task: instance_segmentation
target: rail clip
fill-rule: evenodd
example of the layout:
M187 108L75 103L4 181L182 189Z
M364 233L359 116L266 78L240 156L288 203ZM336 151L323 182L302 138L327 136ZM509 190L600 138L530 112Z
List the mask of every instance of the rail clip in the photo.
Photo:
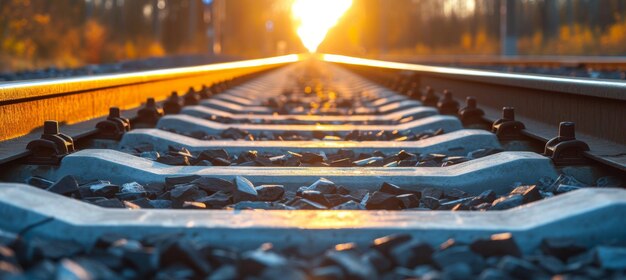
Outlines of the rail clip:
M40 139L34 140L28 143L27 148L33 154L27 159L27 163L31 164L46 165L58 165L63 157L73 152L74 152L74 144L73 140L70 136L60 133L59 126L57 121L44 121L44 131Z

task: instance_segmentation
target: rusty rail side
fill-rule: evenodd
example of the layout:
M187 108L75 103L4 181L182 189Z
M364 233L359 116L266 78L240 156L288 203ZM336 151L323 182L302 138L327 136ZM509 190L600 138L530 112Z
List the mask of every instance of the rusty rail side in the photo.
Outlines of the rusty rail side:
M42 126L45 120L53 119L66 124L72 124L106 115L110 106L117 106L124 109L137 107L149 97L154 97L157 101L165 99L172 91L185 92L190 86L199 87L239 76L267 70L304 59L299 55L282 56L260 59L170 69L146 71L123 74L102 75L76 78L13 82L0 84L0 140L6 140L25 135Z

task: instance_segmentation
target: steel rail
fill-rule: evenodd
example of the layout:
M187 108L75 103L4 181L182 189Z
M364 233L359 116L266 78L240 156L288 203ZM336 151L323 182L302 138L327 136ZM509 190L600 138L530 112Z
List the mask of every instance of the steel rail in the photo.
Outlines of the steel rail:
M420 55L416 56L398 55L382 55L376 59L387 61L393 61L417 64L448 64L470 66L505 66L528 67L566 67L584 69L621 71L626 69L626 57L604 56L567 56L533 55L511 56L483 55Z
M499 118L500 109L505 106L512 106L516 108L516 118L526 123L527 129L524 133L533 138L544 142L556 136L558 123L562 121L576 121L578 133L577 138L587 142L592 148L587 154L590 158L626 171L626 82L622 81L564 77L540 75L501 73L497 72L422 65L366 59L336 55L325 54L318 57L322 60L358 70L375 70L379 73L385 70L391 73L403 73L411 76L421 86L430 86L437 90L449 89L453 91L456 98L463 99L468 96L478 97L479 104L486 112L487 121L493 121Z
M35 129L40 128L45 120L54 119L63 123L71 124L106 115L110 106L117 106L124 109L137 107L149 97L154 97L157 101L165 99L171 91L185 91L191 86L211 85L213 83L239 76L269 69L301 60L303 56L295 55L286 55L277 57L206 65L200 66L155 70L121 74L112 74L83 77L0 83L0 141L25 135Z

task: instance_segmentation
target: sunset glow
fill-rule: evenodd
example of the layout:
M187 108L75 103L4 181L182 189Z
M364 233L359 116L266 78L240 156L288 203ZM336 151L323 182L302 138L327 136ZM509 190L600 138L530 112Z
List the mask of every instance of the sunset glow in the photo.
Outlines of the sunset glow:
M297 24L297 33L305 47L312 53L316 52L317 48L323 41L330 28L336 25L340 17L349 9L352 4L352 0L295 0L292 6L292 15Z

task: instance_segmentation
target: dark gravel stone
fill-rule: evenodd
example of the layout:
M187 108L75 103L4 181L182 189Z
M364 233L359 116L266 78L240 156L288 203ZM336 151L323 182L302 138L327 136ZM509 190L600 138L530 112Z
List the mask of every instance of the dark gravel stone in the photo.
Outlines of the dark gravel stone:
M157 195L163 193L165 189L165 184L161 182L152 182L144 185L144 188L146 192L150 193L157 194Z
M324 256L322 263L323 266L330 265L335 265L341 268L346 276L345 280L346 279L375 279L377 274L376 272L370 264L362 260L355 252L349 251L342 251L328 250Z
M370 157L361 160L355 161L352 163L356 166L361 167L379 167L384 165L384 158L382 157Z
M93 202L95 204L102 207L109 208L125 208L125 207L124 203L120 200L116 198L112 198L114 199L108 199L100 200Z
M477 279L482 280L504 280L513 279L506 273L498 269L492 268L487 268L481 272Z
M215 158L209 161L211 164L211 166L228 166L232 165L232 162L230 160L223 158L217 157L219 158Z
M174 264L161 269L159 269L154 278L157 279L193 279L195 273L192 269L187 267L182 264Z
M146 198L142 198L131 201L130 202L140 207L141 208L155 208L150 202L150 200Z
M484 202L491 203L497 198L497 196L493 190L489 189L489 190L484 191L479 195L476 197L481 200L480 201Z
M387 193L395 195L411 194L415 194L419 200L420 196L421 198L421 193L417 191L414 191L403 189L396 185L389 183L385 182L380 186L379 191L382 192Z
M163 164L179 166L187 166L191 165L191 163L189 159L189 157L183 156L179 156L166 155L159 157L156 161Z
M200 189L194 184L181 184L173 188L170 192L171 198L175 207L182 206L184 202L189 201L195 201L204 197L208 194Z
M395 197L401 202L401 207L404 208L412 208L419 207L420 201L418 195L414 194L402 194Z
M121 185L120 192L123 193L135 193L146 192L145 188L140 184L136 182L132 182L130 183L126 183Z
M324 206L328 208L331 204L325 196L321 192L314 190L306 190L301 193L302 198L309 200Z
M336 206L331 209L335 210L365 210L366 208L358 202L352 200Z
M226 193L222 192L217 192L213 194L212 195L200 198L195 201L203 203L210 209L220 209L229 205L233 202L231 196Z
M217 280L234 279L238 279L238 273L237 268L233 265L225 265L220 267L209 275L206 279L209 280Z
M96 241L95 248L104 249L105 249L111 246L116 243L124 242L128 241L126 237L126 236L120 234L114 233L105 233L101 235L100 235Z
M340 205L352 200L357 200L357 199L349 195L333 194L324 195L329 204L328 207L332 207Z
M333 182L329 180L324 178L321 178L309 186L307 187L302 187L297 191L301 192L305 190L313 190L321 192L323 194L332 194L336 193L337 189L337 186Z
M198 275L205 276L211 272L212 268L203 256L199 252L197 247L191 242L185 239L179 239L177 240L172 240L164 244L158 249L159 253L159 263L166 266L178 263L181 263L195 271Z
M554 275L559 274L565 272L566 268L562 261L557 258L552 256L542 255L536 255L534 256L530 256L528 259L549 273Z
M422 197L431 197L437 199L441 199L443 196L443 191L439 189L428 187L426 188L425 188L421 191Z
M258 275L262 273L266 269L273 267L283 267L288 264L288 260L282 256L274 252L261 249L251 251L244 253L242 257L241 262L240 270L243 275Z
M599 266L604 269L615 270L626 270L626 248L622 247L597 246L594 251L596 261Z
M401 209L402 203L395 195L378 191L375 191L370 197L365 206L369 210L396 210Z
M561 174L561 175L548 186L543 190L545 191L556 192L557 188L561 185L573 186L578 187L586 187L586 185L585 184L580 182L573 177L568 175Z
M543 253L553 256L563 261L567 261L571 257L578 255L586 251L587 248L579 244L575 240L567 238L547 238L542 241L540 247Z
M200 160L207 160L211 161L214 159L219 158L226 159L230 158L230 156L226 150L222 149L217 149L215 150L205 150L201 152L198 156L199 161Z
M447 189L443 190L443 196L450 199L455 200L468 197L469 195L465 192L457 188L453 188L451 189Z
M302 156L300 159L301 162L305 163L309 163L311 164L316 163L320 163L324 161L324 157L319 154L307 152L305 152L301 154Z
M117 185L111 183L107 181L100 181L100 183L96 183L88 185L84 185L79 187L79 193L81 193L81 197L94 196L100 196L104 197L111 198L121 191L121 187Z
M544 274L538 267L534 265L529 261L511 256L503 256L498 263L497 267L508 274L519 279L528 279L540 276Z
M369 191L365 189L358 189L356 190L352 190L350 193L350 195L360 201L364 199L367 195L369 198Z
M268 158L264 156L258 155L254 160L257 166L272 166L273 164L273 162Z
M352 162L354 161L350 158L342 158L344 159L339 159L331 161L330 165L334 167L349 167L353 166Z
M407 234L394 234L382 237L381 237L374 240L370 247L380 252L386 256L390 256L390 251L395 247L401 244L408 242L412 239L412 236Z
M523 202L524 204L540 200L542 199L539 188L535 185L529 185L527 186L521 186L517 187L512 191L510 193L511 195L516 194L522 195L523 197Z
M521 257L521 252L511 234L509 233L493 234L489 239L479 239L471 243L470 247L472 251L479 254L484 257L502 256L509 255L517 257Z
M83 280L92 279L114 279L119 277L116 273L101 263L84 258L77 259L64 259L56 265L56 275L57 279L79 279Z
M439 208L440 204L440 203L439 199L429 196L423 196L421 199L421 205L432 210L436 210Z
M473 275L472 268L468 265L470 264L462 263L456 263L442 269L441 276L444 279L456 279L461 280L468 279L472 278L472 273Z
M127 193L119 193L115 194L115 197L121 200L134 200L146 197L149 195L145 192L129 192Z
M493 210L504 210L519 206L523 204L524 197L521 195L517 194L513 194L508 196L499 198L493 201L492 205L490 209Z
M428 264L432 263L432 254L434 253L434 249L429 244L418 241L410 241L391 248L389 254L392 259L396 265L404 267L411 268L415 267L419 265Z
M291 205L292 206L298 209L305 210L322 210L327 209L327 207L321 204L312 201L307 199L298 199L296 202Z
M238 209L236 210L256 209L269 210L274 208L271 202L259 201L242 201L228 206L226 209Z
M364 262L368 263L374 267L379 273L388 271L393 268L393 264L390 258L384 255L376 250L369 250L362 254L361 258Z
M453 246L442 251L435 252L432 256L433 261L437 266L441 268L445 267L459 263L468 264L472 269L473 273L478 273L484 269L485 263L482 257L471 250L469 246L457 245L458 246Z
M167 177L165 178L165 182L166 186L170 188L176 185L189 183L197 179L201 178L201 176L197 175L183 175L181 176L177 176Z
M255 188L258 194L258 199L261 201L274 201L278 200L282 198L285 192L284 186L280 185L262 185L255 187Z
M235 189L235 185L231 182L223 179L211 177L201 177L189 182L195 185L202 190L210 194L221 191L228 193L232 193Z
M156 199L158 200L153 200L149 201L150 205L157 209L168 209L172 207L172 202L169 200L160 200Z
M346 277L341 267L334 265L330 266L328 266L318 267L313 269L310 274L310 280L339 280L346 279Z
M49 260L45 260L39 262L29 269L24 275L27 279L46 279L50 278L50 276L55 274L56 272L56 267L55 263Z
M301 270L295 267L291 266L273 266L265 269L260 277L263 279L283 279L304 280L308 280L306 274Z
M52 260L59 260L65 258L69 258L77 255L84 252L84 248L78 243L72 241L58 240L35 238L27 244L28 248L28 255L25 257L29 260L34 261L45 260L43 259Z
M465 203L469 204L469 202L476 198L472 197L464 197L466 198L461 198L459 199L442 202L440 202L440 206L436 209L439 210L451 210L456 208L456 210L469 210L469 206Z
M440 166L445 167L450 166L465 162L469 161L470 159L465 157L459 156L456 156L452 157L447 157L442 160L442 165Z
M159 152L153 151L148 151L144 152L141 152L139 155L140 157L148 159L155 161L157 161L161 156Z
M67 196L71 195L73 193L78 191L79 185L75 177L71 175L67 175L62 178L58 181L46 189L48 190L48 191Z
M253 184L247 179L238 175L234 180L235 185L235 189L233 193L233 201L236 203L242 201L256 201L258 198L258 194Z

